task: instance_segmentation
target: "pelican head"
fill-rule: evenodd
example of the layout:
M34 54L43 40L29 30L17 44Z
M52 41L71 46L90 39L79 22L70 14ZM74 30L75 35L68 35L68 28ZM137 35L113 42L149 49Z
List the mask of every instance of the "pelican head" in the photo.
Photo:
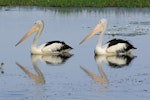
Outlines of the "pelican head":
M92 37L93 36L97 33L100 32L100 33L104 33L105 30L107 25L107 19L103 19L105 18L101 19L92 31L79 43L81 44Z
M44 26L44 22L41 20L36 21L35 23L29 31L21 38L15 46L16 46L22 42L29 37L32 33L41 31L42 30Z

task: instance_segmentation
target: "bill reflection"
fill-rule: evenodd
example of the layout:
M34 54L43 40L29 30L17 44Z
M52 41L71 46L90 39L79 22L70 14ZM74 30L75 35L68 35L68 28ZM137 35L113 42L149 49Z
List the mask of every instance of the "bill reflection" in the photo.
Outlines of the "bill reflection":
M95 56L95 60L98 67L98 70L100 74L100 76L97 75L85 68L81 66L80 68L90 77L91 77L91 78L94 82L99 83L102 85L108 85L109 81L107 78L107 76L103 70L102 65L101 63L103 62L109 65L110 67L115 68L121 68L125 66L128 66L136 56L134 56L130 54L131 55L123 55L107 56Z
M64 54L46 55L31 55L31 61L34 69L36 73L37 74L34 74L23 66L17 62L16 63L21 70L22 68L22 70L25 74L29 76L30 79L34 81L34 83L39 84L45 84L45 80L46 81L43 74L39 68L37 64L38 59L39 60L42 62L43 62L47 64L56 65L64 64L72 55L73 54L65 53Z

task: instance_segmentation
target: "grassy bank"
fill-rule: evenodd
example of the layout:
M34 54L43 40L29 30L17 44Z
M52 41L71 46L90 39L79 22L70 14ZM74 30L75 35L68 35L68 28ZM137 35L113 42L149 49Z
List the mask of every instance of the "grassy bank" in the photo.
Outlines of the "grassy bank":
M57 7L150 7L150 0L0 0L0 6L42 6Z

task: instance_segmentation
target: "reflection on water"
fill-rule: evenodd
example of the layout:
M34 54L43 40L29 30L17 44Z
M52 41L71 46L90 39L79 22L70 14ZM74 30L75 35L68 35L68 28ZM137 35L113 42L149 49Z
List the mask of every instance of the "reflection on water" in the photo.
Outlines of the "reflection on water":
M109 14L113 12L111 11L115 11L115 14L120 15L126 15L127 13L136 14L138 13L147 14L149 13L149 8L118 8L114 7L110 8L111 7L105 8L97 8L91 7L93 8L89 7L88 9L88 7L78 8L74 7L76 8L70 7L72 8L66 7L67 8L57 7L40 7L32 6L18 7L14 7L8 6L10 7L0 7L0 11L13 11L17 9L22 10L27 10L32 11L30 10L43 11L53 11L53 12L61 14L66 15L77 13L79 13L79 14L84 12L93 13L105 13Z
M83 70L86 74L87 72L87 76L88 74L92 79L94 81L103 85L107 85L108 84L108 80L107 77L104 72L100 63L97 62L97 59L96 61L98 68L99 72L101 76L98 76L88 70L83 67L80 68Z
M134 56L130 54L126 55L120 55L112 56L108 56L98 57L99 61L100 61L104 60L102 61L108 64L108 65L114 68L120 68L126 66L128 66L131 62L136 56Z
M30 79L31 79L37 84L45 84L45 79L43 74L39 68L37 64L37 61L40 60L42 62L46 62L44 63L49 64L56 65L66 63L64 62L72 56L72 54L66 53L62 54L58 54L50 55L31 55L31 61L34 69L37 75L34 74L25 68L25 67L18 63L16 63L25 73L26 74L28 75Z
M106 35L121 36L130 36L144 35L149 34L149 27L146 26L149 25L150 25L150 21L145 19L143 20L136 19L138 16L138 18L144 16L149 16L149 8L111 8L68 8L70 9L66 8L55 7L57 8L49 7L0 7L0 12L6 11L4 12L8 13L12 11L14 12L19 10L20 12L27 11L33 12L36 11L40 12L39 11L47 13L49 13L54 16L52 16L53 17L57 18L57 16L70 17L77 18L81 16L85 17L89 15L91 17L95 18L96 22L101 18L106 17L108 20L110 25L108 28L108 32L106 32ZM84 28L92 28L92 26L88 26L91 24L87 24L84 26L81 27ZM91 19L85 19L87 20L85 21L90 23ZM45 19L43 18L39 19L35 18L34 19L35 22L35 19L40 20ZM50 20L51 18L51 16L47 16ZM78 23L78 25L80 24L82 23ZM112 21L115 20L116 22ZM54 21L53 23L55 24ZM117 24L120 23L122 24ZM69 27L71 27L70 25ZM75 21L74 22L75 24ZM118 22L119 21L121 22Z
M31 79L37 84L45 84L45 79L42 72L40 70L37 64L36 65L37 61L37 57L35 56L31 56L31 58L32 64L34 69L37 74L37 75L34 74L18 63L16 63L25 73L26 74L27 74L30 78Z
M47 64L56 65L60 64L64 64L69 58L73 56L73 54L67 53L62 53L64 54L60 54L46 55L31 55L34 56L38 56L38 59L39 57L41 61L46 63Z
M87 68L81 67L81 68L86 74L92 78L92 80L103 85L107 85L108 83L107 75L105 73L102 68L102 67L101 63L104 62L110 66L114 68L122 68L124 66L128 66L135 57L136 56L130 55L118 55L114 56L95 56L95 60L98 67L98 70L101 75L102 76L98 76L86 69Z

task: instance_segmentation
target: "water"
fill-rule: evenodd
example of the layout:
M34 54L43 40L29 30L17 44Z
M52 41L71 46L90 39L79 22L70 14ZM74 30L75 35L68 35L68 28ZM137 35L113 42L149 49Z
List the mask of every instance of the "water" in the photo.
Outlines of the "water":
M0 42L1 47L0 50L0 63L2 64L0 68L1 73L0 76L0 99L7 100L13 99L16 100L51 100L49 99L58 100L97 100L101 99L108 100L114 100L118 99L125 100L125 99L148 100L150 96L150 71L149 73L150 68L149 55L150 48L148 45L150 36L149 32L150 22L150 17L149 8L68 8L61 8L15 7L10 8L8 7L0 7L0 35L1 33ZM108 18L108 28L105 35L103 39L103 43L105 43L109 40L115 38L119 38L129 40L137 49L132 52L132 56L110 57L95 57L93 52L98 38L98 34L86 42L81 45L79 43L91 30L97 23L101 18ZM30 56L30 48L34 35L33 35L17 47L14 46L22 36L29 30L36 20L40 20L39 19L43 20L45 24L44 30L39 40L39 44L42 43L53 40L61 40L72 46L74 49L70 53L70 55L60 56ZM123 63L118 65L118 62L122 62Z

